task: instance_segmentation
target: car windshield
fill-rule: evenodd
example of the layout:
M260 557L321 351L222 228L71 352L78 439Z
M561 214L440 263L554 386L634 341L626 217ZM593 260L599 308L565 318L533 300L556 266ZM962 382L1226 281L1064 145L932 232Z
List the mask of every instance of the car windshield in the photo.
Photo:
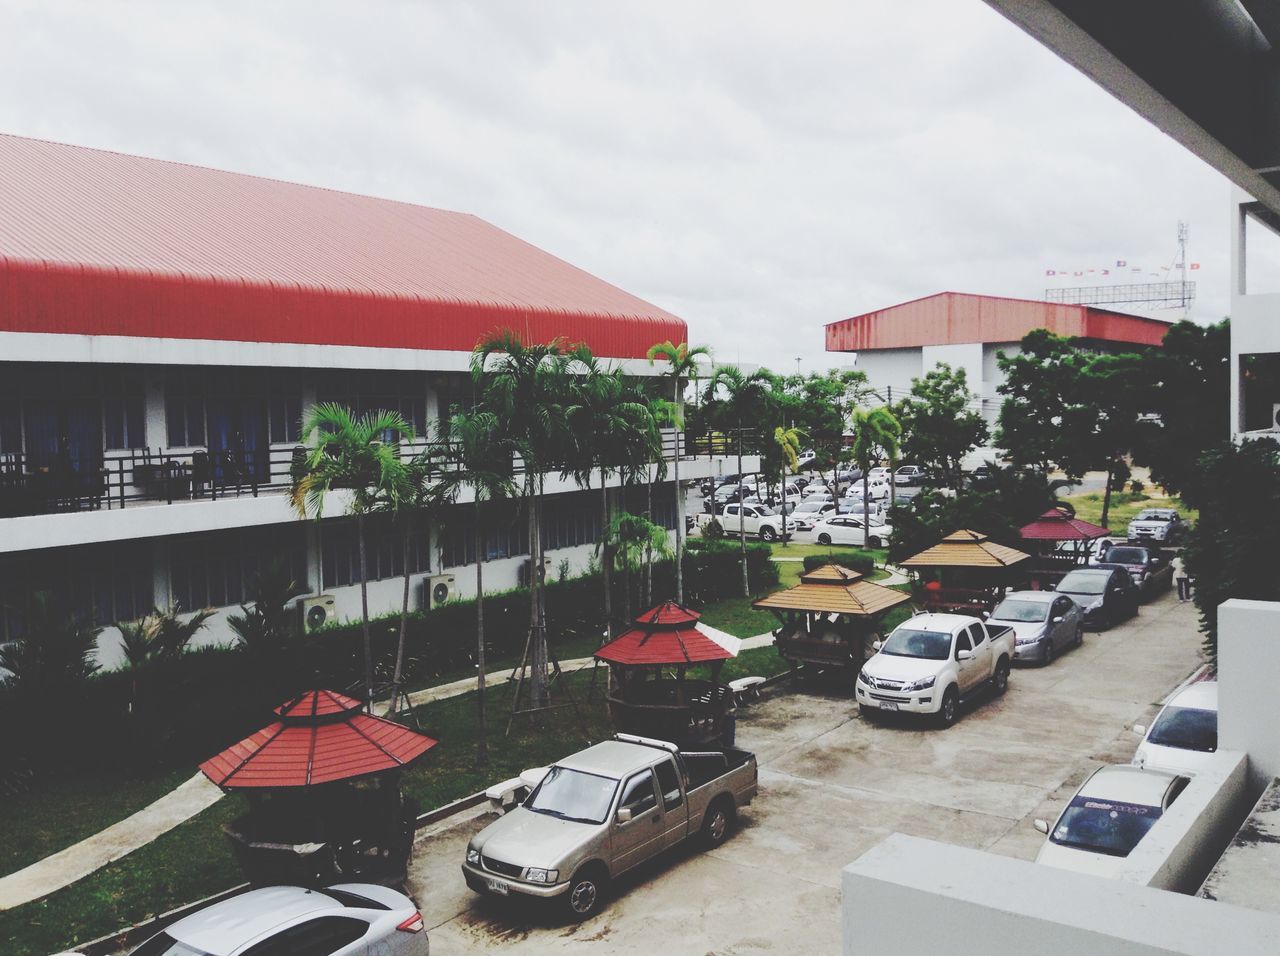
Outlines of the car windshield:
M1094 797L1076 796L1060 818L1050 838L1053 843L1116 857L1127 857L1161 815L1159 807L1114 802Z
M1093 595L1098 595L1104 593L1107 582L1111 576L1107 573L1103 573L1077 571L1066 574L1056 589L1060 592Z
M1139 521L1167 521L1172 520L1172 514L1168 512L1151 510L1147 510L1140 513L1134 520Z
M796 512L802 513L817 512L823 507L823 503L814 501L806 501L796 508Z
M1047 619L1049 606L1047 603L1025 600L1009 599L1000 603L992 613L992 618L1003 621L1024 622L1042 622Z
M752 506L759 516L771 516L776 513L769 507L761 504L756 504Z
M1106 554L1104 559L1106 563L1113 563L1127 565L1140 565L1146 562L1146 554L1142 549L1121 547L1110 549Z
M616 780L557 766L553 766L527 800L524 807L536 812L580 822L598 824L606 820L617 784Z
M148 940L132 951L131 956L210 956L207 952L176 940L165 932L161 932Z
M946 633L925 631L898 627L890 636L881 649L881 653L889 655L937 660L945 660L949 657L951 642L951 635Z
M1170 706L1165 708L1152 727L1148 735L1148 741L1153 744L1202 752L1215 752L1217 748L1217 712L1208 710Z

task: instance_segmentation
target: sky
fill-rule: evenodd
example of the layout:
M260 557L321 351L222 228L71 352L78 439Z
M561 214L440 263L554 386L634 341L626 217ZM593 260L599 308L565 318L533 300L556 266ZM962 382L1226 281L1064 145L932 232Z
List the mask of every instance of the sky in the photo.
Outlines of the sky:
M1199 296L1190 317L1209 322L1228 313L1229 185L1224 178L977 0L847 0L840 2L534 0L434 0L430 2L84 2L0 0L0 131L179 161L470 212L686 319L694 344L710 344L717 358L808 371L849 365L848 356L824 352L823 324L943 290L1038 298L1048 286L1100 283L1118 260L1157 274L1176 260L1176 223L1187 220ZM1149 313L1179 319L1180 309Z

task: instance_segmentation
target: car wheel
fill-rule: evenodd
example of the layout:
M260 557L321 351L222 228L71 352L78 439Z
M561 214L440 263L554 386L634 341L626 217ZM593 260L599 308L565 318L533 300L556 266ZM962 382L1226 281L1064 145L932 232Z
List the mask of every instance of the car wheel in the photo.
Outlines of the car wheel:
M598 912L602 904L607 878L602 867L595 865L589 865L581 870L571 879L569 889L564 895L565 906L570 920L581 921L589 918Z
M1051 637L1044 638L1043 658L1042 662L1044 666L1050 665L1054 658L1054 645Z
M880 548L882 543L880 537L873 536L868 539L868 546L871 548L876 549Z
M818 536L818 543L824 545L830 545L832 542L831 538L829 534L823 533Z
M959 694L956 685L951 685L946 690L943 695L938 713L938 723L945 728L953 726L958 717L959 701Z
M728 800L718 799L709 808L703 822L702 833L703 843L706 849L713 849L723 844L727 838L728 834L733 822L733 813L732 806Z
M776 539L777 535L773 528L769 526L761 528L759 535L762 541L770 542Z
M992 679L995 696L1003 695L1007 689L1010 672L1010 665L1008 660L1002 657L997 663Z

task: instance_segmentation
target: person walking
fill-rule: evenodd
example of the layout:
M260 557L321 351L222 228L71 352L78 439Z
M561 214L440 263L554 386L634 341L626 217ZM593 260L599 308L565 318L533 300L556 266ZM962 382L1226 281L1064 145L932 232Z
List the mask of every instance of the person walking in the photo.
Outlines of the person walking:
M1191 589L1191 584L1181 552L1179 552L1172 561L1173 573L1177 586L1179 602L1185 602L1190 599Z

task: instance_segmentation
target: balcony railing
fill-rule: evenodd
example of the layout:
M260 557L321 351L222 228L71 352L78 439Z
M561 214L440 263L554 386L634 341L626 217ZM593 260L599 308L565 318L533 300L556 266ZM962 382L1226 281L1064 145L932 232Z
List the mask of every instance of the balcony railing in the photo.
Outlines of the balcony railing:
M133 449L86 457L67 454L31 456L20 453L0 453L0 518L110 509L196 500L214 500L288 491L294 472L308 452L304 446L278 446L265 449ZM720 434L680 437L679 450L682 460L711 455L737 455L738 435ZM677 433L669 428L663 432L663 455L669 462L677 452ZM400 446L402 457L410 457L427 449L428 443L421 440ZM443 466L455 460L446 444L430 445ZM756 437L743 431L744 452L755 453ZM516 475L525 471L518 455L512 465Z

